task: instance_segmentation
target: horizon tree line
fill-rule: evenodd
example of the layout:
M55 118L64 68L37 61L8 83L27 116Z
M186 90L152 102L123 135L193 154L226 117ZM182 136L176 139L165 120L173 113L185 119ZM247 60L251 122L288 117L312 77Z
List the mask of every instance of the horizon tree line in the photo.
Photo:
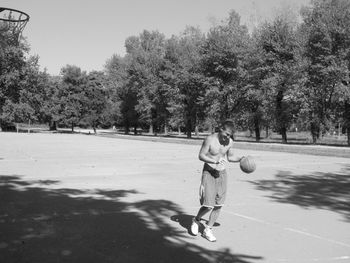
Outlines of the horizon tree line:
M345 131L350 144L350 2L345 0L314 0L311 6L300 11L301 22L287 10L276 15L274 19L260 24L251 32L240 22L240 17L234 10L230 11L227 18L204 33L198 28L189 26L182 33L166 38L162 32L145 30L137 36L130 36L125 41L126 54L122 56L114 54L107 60L103 71L86 72L74 65L65 65L58 77L39 70L39 57L27 56L29 49L27 43L23 40L18 47L2 36L0 55L0 124L27 122L49 123L51 130L59 125L73 128L77 125L94 128L120 126L128 133L142 128L150 133L168 133L170 129L186 133L187 137L200 130L214 131L223 119L233 119L239 129L252 131L259 142L263 129L267 134L272 130L279 133L284 143L288 142L287 133L292 127L311 132L314 144L324 135L337 127Z

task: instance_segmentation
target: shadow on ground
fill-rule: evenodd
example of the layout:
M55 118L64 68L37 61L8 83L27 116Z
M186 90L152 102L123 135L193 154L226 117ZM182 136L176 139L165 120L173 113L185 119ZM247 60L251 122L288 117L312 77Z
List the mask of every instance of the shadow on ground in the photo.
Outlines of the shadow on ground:
M350 221L350 166L346 166L339 173L325 173L319 172L307 175L293 174L288 171L280 171L273 180L268 180L252 181L258 190L268 191L271 192L270 198L279 202L288 203L297 205L308 208L315 208L331 210L344 216L347 221Z
M147 262L157 263L162 262L223 262L244 263L257 262L261 257L234 254L228 248L217 251L209 250L186 241L190 236L181 227L177 228L171 225L170 215L184 214L180 207L174 203L166 200L149 200L133 203L123 202L121 198L139 194L136 190L120 190L110 191L98 190L84 191L76 189L52 189L52 186L58 187L58 181L23 181L20 176L0 176L0 262L10 263L15 262L62 262L87 263L120 262L124 263Z

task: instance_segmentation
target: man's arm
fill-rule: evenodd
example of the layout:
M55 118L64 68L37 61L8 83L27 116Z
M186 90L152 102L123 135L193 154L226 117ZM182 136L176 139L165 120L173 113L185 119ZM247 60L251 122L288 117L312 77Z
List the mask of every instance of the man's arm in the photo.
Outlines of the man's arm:
M235 156L234 153L233 142L231 142L231 146L228 151L227 154L227 158L229 162L240 162L240 160L245 156L238 157L240 156Z
M209 135L204 141L200 150L199 155L199 159L202 161L207 163L218 164L219 162L213 158L212 158L207 155L209 151L210 146L211 138Z

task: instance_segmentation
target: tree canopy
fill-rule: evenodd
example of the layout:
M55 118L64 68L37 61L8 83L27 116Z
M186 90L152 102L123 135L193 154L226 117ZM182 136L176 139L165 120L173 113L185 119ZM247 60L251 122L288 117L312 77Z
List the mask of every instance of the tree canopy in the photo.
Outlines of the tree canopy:
M333 132L336 127L346 133L350 144L350 2L346 0L313 0L310 6L302 8L299 14L293 14L287 9L281 11L272 19L259 24L251 33L241 21L239 14L232 9L226 18L213 26L206 32L190 25L179 34L167 38L161 31L144 30L139 35L129 36L125 41L126 54L122 56L114 54L107 60L103 71L84 72L76 65L64 65L59 76L52 76L40 70L38 57L28 55L28 45L23 38L18 46L11 41L10 32L0 32L0 120L2 126L12 123L28 122L49 123L52 130L58 125L67 127L88 126L93 128L117 126L124 129L125 133L136 132L140 129L150 132L167 134L171 129L183 132L189 137L200 130L213 131L223 119L234 119L238 129L251 131L258 142L261 138L261 130L279 132L284 143L288 142L287 131L294 129L309 131L315 144L324 134Z

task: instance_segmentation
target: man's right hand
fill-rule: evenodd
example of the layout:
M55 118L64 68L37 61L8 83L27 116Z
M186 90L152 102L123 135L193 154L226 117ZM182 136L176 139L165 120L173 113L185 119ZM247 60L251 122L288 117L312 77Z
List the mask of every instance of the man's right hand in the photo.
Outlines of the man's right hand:
M227 162L228 161L224 158L220 158L217 164L221 165L225 165Z

